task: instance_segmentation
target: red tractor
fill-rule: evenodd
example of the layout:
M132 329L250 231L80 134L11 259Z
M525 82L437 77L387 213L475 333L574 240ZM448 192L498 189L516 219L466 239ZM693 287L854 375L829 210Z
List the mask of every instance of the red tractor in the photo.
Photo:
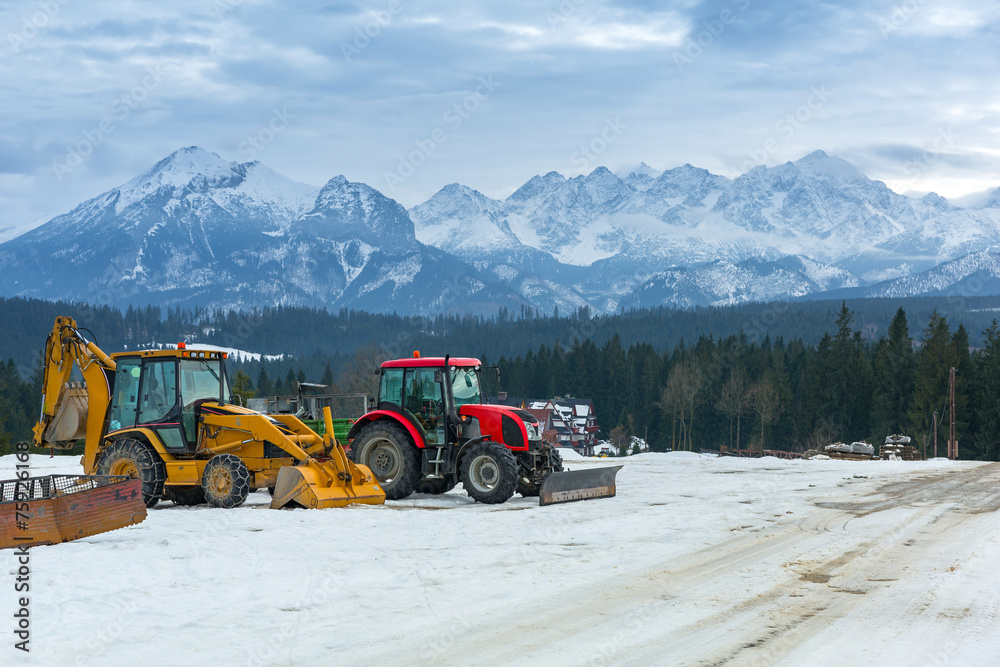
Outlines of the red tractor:
M542 440L542 427L530 412L508 406L484 404L480 386L481 363L478 359L446 356L421 358L417 352L414 357L382 362L379 392L376 408L357 420L348 435L353 462L369 465L389 499L402 499L415 492L438 494L451 490L460 481L473 500L485 503L504 503L517 492L524 496L538 496L544 481L557 472L566 477L557 485L568 500L614 495L613 474L609 490L593 488L591 474L563 473L562 458L552 445ZM572 487L582 482L580 494Z

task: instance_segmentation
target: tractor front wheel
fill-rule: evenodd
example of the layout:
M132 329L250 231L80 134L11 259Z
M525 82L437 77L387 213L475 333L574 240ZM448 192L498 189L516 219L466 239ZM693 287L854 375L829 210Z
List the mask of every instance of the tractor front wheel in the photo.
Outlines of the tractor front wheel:
M250 490L250 474L244 462L237 456L230 454L218 454L210 459L206 465L202 478L201 488L204 494L205 500L210 506L221 508L233 508L242 504L246 499Z
M352 443L350 457L354 463L367 466L378 480L388 500L402 499L413 493L421 476L419 452L403 428L388 421L377 421L368 424L360 431Z
M536 483L535 480L541 478L542 482L551 473L563 471L563 463L560 453L553 448L549 453L547 462L543 463L540 470L527 471L523 465L521 469L517 487L517 492L524 497L537 497L540 493L541 482ZM531 460L536 460L534 456Z
M517 460L507 447L491 441L483 441L471 447L462 460L460 467L460 474L465 490L475 501L490 504L503 503L512 497L517 486L519 476Z
M101 475L110 475L127 476L141 480L142 499L146 507L153 508L163 496L166 476L165 464L153 447L146 443L135 439L123 438L108 445L101 453L96 466L96 474Z

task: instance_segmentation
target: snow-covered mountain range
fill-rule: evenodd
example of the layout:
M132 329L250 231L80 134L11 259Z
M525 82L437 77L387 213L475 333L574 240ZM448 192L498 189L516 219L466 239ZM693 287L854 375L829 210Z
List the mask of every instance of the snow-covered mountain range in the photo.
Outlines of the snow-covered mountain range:
M616 175L603 167L571 179L554 172L532 178L503 201L453 183L410 211L373 188L338 175L321 188L295 182L257 162L234 163L194 146L175 152L138 177L0 246L0 294L116 304L207 305L225 308L285 304L413 313L478 312L529 305L550 313L557 306L564 312L585 305L599 311L669 304L688 306L829 295L907 296L959 289L973 280L981 293L999 293L1000 188L958 205L932 193L919 199L896 194L843 160L819 151L777 167L757 167L733 180L687 165L660 172L644 164Z

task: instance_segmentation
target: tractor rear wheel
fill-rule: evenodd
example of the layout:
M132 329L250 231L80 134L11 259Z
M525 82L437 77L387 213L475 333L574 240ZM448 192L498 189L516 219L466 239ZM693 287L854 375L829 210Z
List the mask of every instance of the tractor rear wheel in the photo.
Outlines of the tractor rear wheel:
M170 486L165 489L163 499L174 501L174 504L181 506L192 506L206 503L204 491L201 486Z
M163 495L166 476L165 464L153 447L147 443L135 439L123 438L108 445L101 453L96 465L96 474L101 475L116 475L127 476L141 480L142 496L145 506L150 509L157 504Z
M242 504L246 499L250 490L250 474L244 462L237 456L230 454L219 454L209 459L204 470L201 486L206 501L211 507L228 508L233 508Z
M471 447L464 456L460 465L460 476L466 491L475 501L490 504L502 503L513 497L519 477L517 461L512 452L505 446L491 441L482 441Z
M387 421L375 421L363 427L352 443L350 457L354 463L367 466L378 480L388 500L402 499L412 494L416 488L421 475L419 456L418 450L402 427Z

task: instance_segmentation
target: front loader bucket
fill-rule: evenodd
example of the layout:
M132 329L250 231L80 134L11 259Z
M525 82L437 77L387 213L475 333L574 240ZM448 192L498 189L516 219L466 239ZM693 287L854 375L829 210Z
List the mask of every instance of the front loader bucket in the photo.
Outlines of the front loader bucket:
M586 470L578 470L552 473L543 480L539 495L539 505L542 506L588 499L614 497L616 493L616 475L623 466L619 465Z
M50 476L0 481L0 548L28 547L66 542L140 523L147 517L147 510L141 495L141 480L120 476L49 475Z
M341 474L331 460L323 461L313 459L294 466L280 467L271 504L271 509L279 509L287 505L296 505L306 508L319 508L341 507L351 504L384 504L385 494L368 468L350 463L347 469L349 474Z

